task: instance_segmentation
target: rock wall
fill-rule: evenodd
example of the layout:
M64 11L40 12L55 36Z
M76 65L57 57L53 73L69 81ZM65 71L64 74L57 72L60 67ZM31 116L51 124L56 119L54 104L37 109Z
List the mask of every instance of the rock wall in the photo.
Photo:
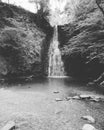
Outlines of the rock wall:
M64 63L66 72L68 73L66 74L75 77L79 78L92 79L90 80L98 78L104 71L104 16L100 9L98 7L95 1L96 0L85 0L87 1L81 0L79 8L76 11L76 16L75 21L66 25L62 26L59 27L59 34L60 48L61 50ZM104 10L104 5L102 1L100 5Z
M38 15L31 13L21 8L15 6L2 3L0 3L0 77L6 77L10 78L17 77L21 78L20 77L32 75L36 77L39 76L44 76L45 74L45 69L43 72L44 65L43 58L45 53L44 53L43 49L42 49L47 40L47 35L49 30L50 32L50 37L52 33L52 28L50 27L48 22L43 18L41 16L41 20L38 16Z

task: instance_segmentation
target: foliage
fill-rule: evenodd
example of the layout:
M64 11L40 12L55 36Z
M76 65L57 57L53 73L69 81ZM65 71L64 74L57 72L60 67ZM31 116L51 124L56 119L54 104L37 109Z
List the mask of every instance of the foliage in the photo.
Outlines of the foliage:
M1 3L2 12L0 12L0 21L0 66L2 69L0 69L0 75L2 74L7 76L8 75L12 75L12 74L16 76L30 75L30 74L37 75L41 75L42 71L42 69L41 50L43 42L46 36L40 28L34 23L36 16L33 14L29 12L15 6L7 5L5 3L5 9L3 3ZM7 12L6 7L12 11L13 15L12 17L8 12L8 16L6 12ZM4 67L4 69L7 71L3 71L3 65Z
M85 5L85 1L83 0L81 0L81 5L78 9L76 15L76 20L72 23L71 23L60 28L60 33L61 31L60 37L61 47L63 58L68 75L70 75L83 78L84 76L87 80L87 78L95 78L99 77L100 74L103 73L104 69L104 36L103 38L104 32L104 21L102 13L96 5L95 1L93 0L91 1L87 0Z
M39 17L43 17L47 19L47 17L49 14L48 0L29 0L29 2L34 3L35 3L37 9L37 13ZM34 8L35 8L35 7L34 6Z

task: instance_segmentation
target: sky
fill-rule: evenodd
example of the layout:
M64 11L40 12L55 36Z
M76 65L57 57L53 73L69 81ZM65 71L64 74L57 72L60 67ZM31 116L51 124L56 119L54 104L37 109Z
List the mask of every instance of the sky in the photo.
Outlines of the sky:
M72 5L71 6L72 2L71 1L77 2L76 1L78 0L49 0L50 2L50 8L53 12L57 7L60 11L64 11L65 6L69 1L71 7ZM32 3L27 2L30 0L9 0L10 3L13 4L18 5L26 9L31 11L32 12L36 12L37 11L35 7L35 5L36 4ZM3 2L7 2L9 1L7 0L2 0Z
M57 25L55 24L59 25L63 25L73 21L75 17L75 8L77 4L78 6L78 0L50 0L49 4L50 2L50 14L51 14L50 18L50 22L52 26Z
M14 4L22 7L26 9L27 10L32 11L30 12L36 13L37 11L35 7L35 4L27 2L29 1L27 0L9 0L11 4ZM8 0L1 0L4 2L8 2Z
M54 24L60 25L61 23L61 25L67 23L67 22L71 22L73 20L74 16L74 11L75 13L74 9L75 11L74 7L78 4L78 0L49 0L49 1L50 17L51 18L49 18L51 22L50 24L54 26ZM32 11L30 12L36 13L37 11L35 3L31 3L27 2L30 0L9 0L10 3L16 5L20 6L26 9L27 10ZM4 2L8 2L8 0L1 0ZM68 7L68 11L65 10L66 6ZM70 14L70 16L66 15L69 14Z

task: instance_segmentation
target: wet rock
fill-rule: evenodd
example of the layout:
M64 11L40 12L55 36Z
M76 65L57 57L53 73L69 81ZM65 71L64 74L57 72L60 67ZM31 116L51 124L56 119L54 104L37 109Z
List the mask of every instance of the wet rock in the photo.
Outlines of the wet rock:
M74 99L79 100L81 98L78 96L75 96L71 97L66 97L66 100L69 100Z
M72 99L72 97L66 97L66 99L67 101Z
M55 91L52 93L58 94L59 92L60 91Z
M58 102L59 101L64 101L60 98L56 98L55 100Z
M95 119L92 117L88 115L86 116L80 117L84 120L90 121L88 122L90 123L95 123Z
M67 101L72 99L75 100L87 100L95 102L103 102L104 100L104 98L98 96L92 95L80 95L80 96L66 97L66 99Z
M80 95L80 99L93 101L95 102L99 102L102 101L103 103L104 99L102 97L91 95Z
M80 99L80 97L79 96L76 96L72 97L72 99Z
M95 127L89 124L85 124L82 128L81 130L97 130Z
M93 96L87 95L80 95L80 99L91 99L92 97Z
M94 99L90 99L90 101L97 102L102 101L100 99L92 98Z
M14 130L16 126L15 122L14 121L10 121L0 130Z

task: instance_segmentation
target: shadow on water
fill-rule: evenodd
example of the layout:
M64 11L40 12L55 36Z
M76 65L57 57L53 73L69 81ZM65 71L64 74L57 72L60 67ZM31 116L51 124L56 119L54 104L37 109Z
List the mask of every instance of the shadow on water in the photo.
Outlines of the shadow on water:
M104 94L104 88L102 88L99 86L94 85L92 86L87 86L87 84L84 80L82 83L82 81L71 78L68 78L64 80L65 86L68 87L72 87L73 89L77 88L81 90L93 92L95 92L99 94Z
M54 89L58 89L57 88L61 89L66 93L70 95L73 94L71 95L78 93L78 91L81 92L79 91L86 92L93 92L99 94L104 94L104 89L98 88L100 87L91 86L87 86L85 82L78 81L70 77L71 78L67 77L69 78L50 78L47 77L43 78L35 78L31 80L17 79L13 79L2 85L0 85L2 87L9 87L7 88L11 87L9 88L13 87L12 88L14 87L19 89L20 87L20 89L31 88L42 90L42 91L45 90L52 89L50 90Z
M14 86L18 85L16 86L21 85L22 86L34 84L45 84L47 82L47 78L43 77L45 78L41 77L36 78L29 79L23 78L14 78L7 80L6 80L2 83L1 84L0 82L1 86L3 86L1 85L9 87Z

